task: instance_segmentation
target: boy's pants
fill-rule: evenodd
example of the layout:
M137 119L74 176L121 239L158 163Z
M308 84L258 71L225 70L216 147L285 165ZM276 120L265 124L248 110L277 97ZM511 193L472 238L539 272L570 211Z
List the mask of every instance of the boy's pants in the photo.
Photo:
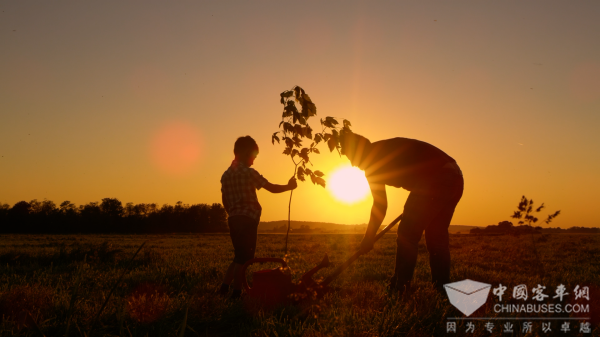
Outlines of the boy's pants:
M243 215L228 217L228 223L230 232L230 236L234 247L235 255L233 262L242 265L246 262L254 257L256 247L257 235L257 229L259 221Z
M442 169L431 182L428 186L424 186L411 192L406 202L402 219L398 229L396 261L395 272L390 285L402 289L410 285L416 264L418 252L418 243L425 230L426 243L429 254L432 281L436 287L440 287L449 282L450 268L450 258L448 229L456 206L463 194L464 182L462 173L455 163Z

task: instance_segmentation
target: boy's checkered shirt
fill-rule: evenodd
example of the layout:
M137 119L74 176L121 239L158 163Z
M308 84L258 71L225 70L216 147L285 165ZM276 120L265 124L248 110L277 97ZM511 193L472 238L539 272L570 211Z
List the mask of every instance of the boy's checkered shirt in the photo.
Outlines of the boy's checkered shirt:
M231 165L224 173L221 178L221 189L223 201L225 205L228 216L244 215L256 220L260 219L262 208L258 201L256 191L264 186L268 181L255 170L245 165L234 160Z

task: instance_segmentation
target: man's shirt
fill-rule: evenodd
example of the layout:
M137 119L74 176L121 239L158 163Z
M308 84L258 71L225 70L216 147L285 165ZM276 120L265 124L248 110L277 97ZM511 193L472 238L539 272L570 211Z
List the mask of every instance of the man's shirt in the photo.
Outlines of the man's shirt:
M238 162L234 160L231 165L224 173L221 178L221 189L224 206L229 216L243 215L259 221L262 209L258 201L256 191L264 186L268 181L255 170L242 163Z
M456 163L455 160L436 147L428 143L412 139L398 137L372 143L369 153L365 155L363 159L365 174L369 182L378 183L396 187L401 187L411 191L427 186L438 173L440 169L449 163Z

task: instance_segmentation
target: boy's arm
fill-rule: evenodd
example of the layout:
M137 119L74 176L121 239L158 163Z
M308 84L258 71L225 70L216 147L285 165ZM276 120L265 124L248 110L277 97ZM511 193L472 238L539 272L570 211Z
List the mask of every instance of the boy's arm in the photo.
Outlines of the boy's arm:
M272 184L268 182L267 181L263 187L263 188L272 193L280 193L291 190L295 189L297 186L296 178L292 177L289 181L287 185L282 185Z
M228 212L229 214L229 205L227 201L226 200L222 194L222 203L227 213Z

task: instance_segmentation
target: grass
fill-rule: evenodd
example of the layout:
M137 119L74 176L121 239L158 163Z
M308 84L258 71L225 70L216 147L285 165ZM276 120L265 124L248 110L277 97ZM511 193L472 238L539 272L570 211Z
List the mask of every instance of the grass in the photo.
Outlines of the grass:
M386 235L371 252L352 265L332 284L335 289L320 301L266 311L251 309L242 302L228 302L215 294L223 273L234 254L228 235L3 235L0 244L0 336L180 336L419 336L446 335L447 318L464 316L431 287L427 252L424 242L420 243L413 292L403 300L387 294L384 286L393 272L395 253L395 235ZM451 280L457 281L467 278L491 284L494 288L500 283L508 287L505 298L510 297L513 286L525 283L530 289L539 284L547 286L546 294L553 296L555 287L564 283L569 293L577 284L590 286L590 304L593 335L600 335L600 235L547 234L536 237L537 248L545 270L545 277L536 274L538 262L533 255L530 237L452 235L450 240L452 256ZM342 262L357 249L362 235L346 234L307 235L290 235L288 260L294 282L305 272L320 262L326 252L334 265ZM258 235L257 257L282 257L284 235ZM516 314L498 314L492 309L498 298L490 294L487 303L470 317L516 317ZM484 330L485 321L479 321L474 336L505 335L498 330L491 334ZM292 318L308 305L311 309L309 318L300 320ZM463 335L468 321L458 321L456 335ZM332 267L318 272L315 278L324 277L332 271ZM545 335L537 325L540 321L534 323L534 335ZM248 272L266 268L271 265L253 265ZM148 241L136 257L129 261L144 241ZM108 301L111 290L123 274L123 278ZM572 331L579 332L579 322L572 321ZM556 335L567 336L557 326L553 330ZM100 311L98 323L93 320ZM498 329L505 321L497 321ZM517 327L514 335L522 335Z

